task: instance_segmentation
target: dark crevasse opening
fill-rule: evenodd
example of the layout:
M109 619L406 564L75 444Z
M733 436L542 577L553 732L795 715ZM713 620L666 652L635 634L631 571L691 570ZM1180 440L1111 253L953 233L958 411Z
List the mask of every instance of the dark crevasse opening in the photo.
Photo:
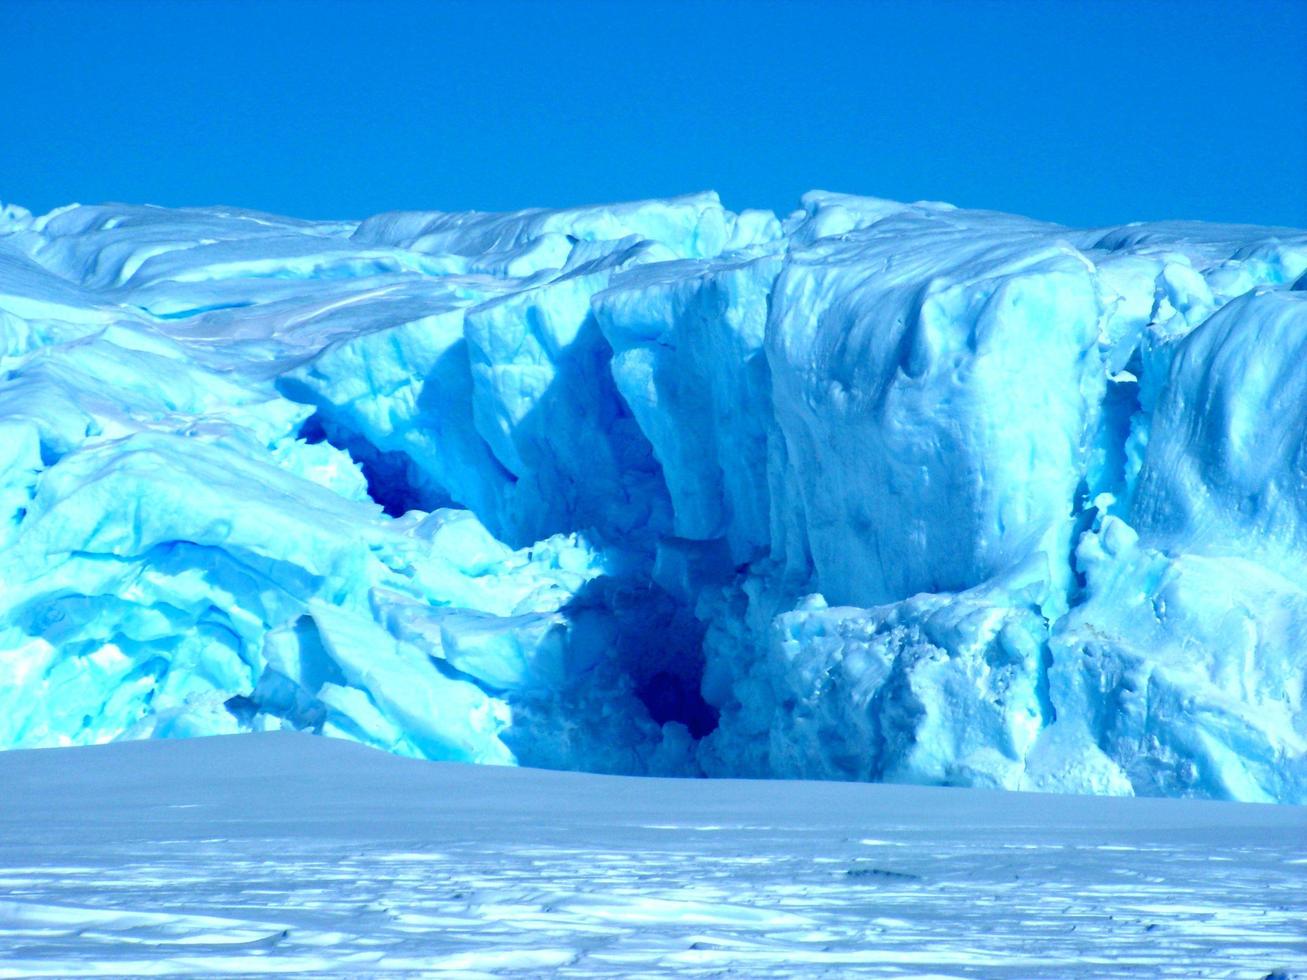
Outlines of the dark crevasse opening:
M317 409L300 424L298 437L310 444L326 443L347 453L357 463L365 478L369 497L381 506L387 515L397 518L413 508L429 511L443 507L458 506L443 489L419 478L412 461L406 453L379 449L367 437L334 420L330 406L322 404L314 393L297 380L283 377L276 384L279 394L291 400Z
M1135 417L1141 410L1139 380L1121 380L1110 380L1104 397L1101 445L1104 456L1103 485L1094 488L1095 492L1106 490L1122 498L1128 490L1128 463L1127 446ZM1140 353L1135 350L1127 365L1126 374L1136 379L1142 376L1144 370Z
M316 411L301 425L299 437L312 444L325 442L348 453L359 466L365 478L369 497L389 516L398 517L412 509L431 510L445 506L457 506L445 495L433 500L433 494L415 478L412 461L402 452L380 450L365 440L332 425Z
M717 729L718 713L701 695L704 666L703 642L706 628L687 605L656 584L641 579L604 576L587 583L563 610L574 623L575 642L594 645L594 656L614 661L630 678L636 696L656 723L680 722L698 739Z
M1083 478L1077 485L1074 494L1072 513L1071 551L1069 557L1071 570L1074 577L1075 586L1071 599L1075 600L1087 585L1086 580L1075 560L1075 549L1083 534L1092 528L1097 513L1093 506L1093 497L1095 493Z
M684 724L694 738L698 739L710 734L717 728L719 721L719 712L706 702L699 689L699 683L668 671L660 671L635 690L636 696L645 707L653 721L661 725L670 722L678 722Z
M368 493L372 500L381 505L385 514L397 518L411 509L428 509L426 500L415 488L409 472L411 464L407 456L401 453L373 451L369 453L362 453L352 450L351 455L358 462L367 482Z
M323 422L319 413L315 412L300 425L299 437L309 444L314 445L329 441Z
M1089 464L1085 475L1076 488L1072 511L1073 525L1069 559L1076 583L1075 592L1069 597L1073 605L1080 600L1086 581L1075 559L1075 551L1083 533L1092 529L1099 515L1095 501L1100 493L1111 493L1115 499L1108 511L1117 515L1127 506L1131 487L1127 447L1136 417L1141 410L1138 381L1143 369L1140 355L1137 349L1131 356L1121 380L1110 378L1104 392L1099 423L1090 448Z

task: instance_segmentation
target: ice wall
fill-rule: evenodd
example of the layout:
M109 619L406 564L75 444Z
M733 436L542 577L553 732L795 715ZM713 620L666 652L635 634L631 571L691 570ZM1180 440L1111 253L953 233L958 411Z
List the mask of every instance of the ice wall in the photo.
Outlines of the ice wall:
M726 211L714 195L562 211L385 214L360 222L309 222L238 210L75 205L38 218L10 205L0 215L0 694L0 745L27 746L289 727L348 737L410 755L624 772L822 777L1307 802L1307 443L1307 232L1175 223L1079 230L998 214L812 192L792 216Z

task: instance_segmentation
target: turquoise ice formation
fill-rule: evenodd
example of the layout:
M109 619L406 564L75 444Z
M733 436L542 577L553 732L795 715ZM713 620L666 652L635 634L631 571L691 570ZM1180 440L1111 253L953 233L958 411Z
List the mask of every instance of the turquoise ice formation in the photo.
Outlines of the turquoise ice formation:
M23 747L290 728L346 737L413 757L634 773L854 779L1307 803L1307 232L1169 222L1080 230L994 213L810 192L792 216L725 210L714 195L557 211L383 214L360 222L308 222L230 208L67 207L38 218L12 205L0 211L0 742Z

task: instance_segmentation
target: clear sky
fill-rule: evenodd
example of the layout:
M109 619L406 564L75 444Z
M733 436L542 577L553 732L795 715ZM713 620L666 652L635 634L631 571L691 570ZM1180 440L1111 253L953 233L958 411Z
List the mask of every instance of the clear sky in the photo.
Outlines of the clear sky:
M70 201L240 205L308 217L359 217L387 209L493 209L589 203L717 189L728 206L790 210L811 186L909 200L927 198L1081 224L1177 217L1307 226L1307 0L1081 2L994 0L891 2L622 2L618 0L218 2L214 0L0 0L0 199L41 211Z

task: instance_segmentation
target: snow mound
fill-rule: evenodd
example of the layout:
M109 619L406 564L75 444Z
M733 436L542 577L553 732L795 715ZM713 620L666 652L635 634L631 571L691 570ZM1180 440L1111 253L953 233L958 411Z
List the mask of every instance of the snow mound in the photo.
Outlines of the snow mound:
M346 737L409 756L633 773L819 777L1307 803L1307 358L1307 232L1166 222L1081 231L996 213L811 192L792 216L727 211L714 194L562 211L382 214L359 223L302 221L240 210L71 205L39 217L10 205L0 215L0 612L0 746L20 747L289 728Z

